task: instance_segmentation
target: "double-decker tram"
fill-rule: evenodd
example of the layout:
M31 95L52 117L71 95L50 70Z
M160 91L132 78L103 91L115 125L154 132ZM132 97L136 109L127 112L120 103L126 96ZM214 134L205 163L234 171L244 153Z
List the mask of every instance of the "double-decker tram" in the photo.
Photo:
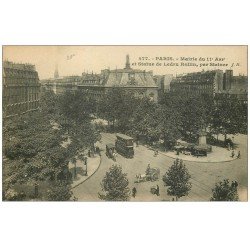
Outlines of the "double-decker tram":
M115 143L116 151L120 154L128 158L132 158L134 157L134 153L133 138L123 134L117 133L116 136L117 138Z

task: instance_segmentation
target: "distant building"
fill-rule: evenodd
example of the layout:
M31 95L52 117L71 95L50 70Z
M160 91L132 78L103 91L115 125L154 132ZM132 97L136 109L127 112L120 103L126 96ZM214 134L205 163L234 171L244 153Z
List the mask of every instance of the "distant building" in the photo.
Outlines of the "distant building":
M40 100L40 86L38 74L36 70L34 65L28 64L15 63L7 61L3 61L3 117L7 117L24 113L29 111L38 109Z
M206 94L214 96L212 97L230 96L234 96L243 102L247 102L247 81L248 81L246 76L233 76L233 70L226 70L223 74L223 70L215 70L211 71L206 71L184 74L186 75L180 75L173 79L170 84L170 92L176 92L188 94Z
M173 78L174 78L173 74L168 74L164 75L164 92L170 92L170 84Z
M123 89L136 96L142 97L147 96L154 101L158 101L158 88L153 78L153 72L151 71L146 72L145 70L132 69L130 65L129 57L127 54L126 58L125 69L118 69L110 70L108 69L102 70L100 75L92 74L94 75L87 75L83 76L83 80L81 85L78 85L78 88L94 96L100 96L108 90L113 88L119 88Z
M171 81L170 86L170 91L173 92L177 92L181 93L182 92L186 94L207 94L215 96L215 94L219 92L219 90L222 90L223 84L223 71L219 70L215 70L211 71L204 71L200 72L190 73L183 75L179 75L177 76Z
M248 97L248 80L247 76L240 75L238 76L233 76L233 75L230 77L231 81L227 84L231 87L219 92L218 95L220 96L231 97L235 97L239 100L244 103L247 103Z
M53 78L49 79L45 79L40 81L44 90L51 90L56 94L61 94L65 92L66 91L75 91L77 90L77 86L82 83L82 77L80 76L64 76L66 77Z
M157 87L158 87L158 95L161 96L164 92L164 75L154 75L153 78Z
M171 74L167 74L165 75L156 75L153 77L155 82L158 87L158 97L161 98L164 93L169 92L170 92L170 82L172 81L173 77L173 75Z
M63 93L68 90L70 91L74 91L78 88L90 96L97 98L104 94L107 90L115 88L119 88L123 89L136 96L141 96L139 97L147 96L153 100L153 101L157 102L158 98L158 88L153 78L153 72L149 71L132 69L130 65L129 57L127 54L125 68L121 69L113 69L115 70L106 69L102 70L100 74L88 73L82 73L82 76L57 77L58 70L57 69L54 75L55 77L50 79L40 80L44 90L53 90L57 94Z
M91 73L92 74L86 73L82 73L82 78L80 86L81 85L98 85L102 84L102 79L100 75L101 74L97 74Z

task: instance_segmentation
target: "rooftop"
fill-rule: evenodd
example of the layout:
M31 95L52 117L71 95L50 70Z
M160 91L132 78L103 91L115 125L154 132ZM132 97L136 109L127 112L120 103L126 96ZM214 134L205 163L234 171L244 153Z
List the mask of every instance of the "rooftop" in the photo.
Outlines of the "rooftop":
M128 140L129 139L133 139L133 138L128 136L124 134L117 133L116 136L120 138Z
M27 63L16 63L9 61L4 61L3 64L3 68L8 69L26 70L27 71L35 71L36 69L35 70L35 65L34 65Z

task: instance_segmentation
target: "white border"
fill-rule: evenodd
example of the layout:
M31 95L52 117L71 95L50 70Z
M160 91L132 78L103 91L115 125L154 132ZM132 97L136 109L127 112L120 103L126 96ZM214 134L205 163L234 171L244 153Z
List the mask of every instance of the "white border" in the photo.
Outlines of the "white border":
M204 203L195 203L66 203L0 203L1 249L74 249L78 248L95 249L235 249L249 249L248 237L249 227L249 203ZM0 25L0 34L1 44L30 44L34 45L47 44L88 44L93 45L104 44L156 44L176 45L191 44L228 44L249 44L249 9L246 1L241 0L235 1L172 1L116 1L112 0L100 1L30 1L9 1L1 2Z

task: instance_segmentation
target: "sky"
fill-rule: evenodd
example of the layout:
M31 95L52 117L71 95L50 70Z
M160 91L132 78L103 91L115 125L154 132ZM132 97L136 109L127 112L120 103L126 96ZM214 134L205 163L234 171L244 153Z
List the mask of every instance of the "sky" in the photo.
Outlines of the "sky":
M89 72L100 73L101 70L108 68L113 69L125 67L126 54L130 55L130 63L137 63L131 67L136 69L149 70L153 70L153 74L173 74L173 75L206 70L220 69L225 70L230 68L234 70L234 75L242 74L247 75L247 46L3 46L3 60L7 60L19 63L30 63L35 65L40 79L53 78L56 65L58 65L59 76L80 75L84 72ZM199 61L200 58L207 60L207 56L213 58L213 63L221 63L228 64L228 66L210 66L210 61ZM161 65L145 66L139 66L137 62L150 63L161 63ZM180 61L181 57L197 58L197 61ZM159 60L155 57L172 57L176 61ZM198 66L180 66L181 62L188 63L196 63ZM166 64L172 62L179 63L179 66L170 66ZM224 61L214 61L216 57L224 59ZM200 65L200 63L208 63L208 65ZM142 56L144 60L139 60ZM145 60L145 56L149 59ZM164 61L166 65L163 65Z

